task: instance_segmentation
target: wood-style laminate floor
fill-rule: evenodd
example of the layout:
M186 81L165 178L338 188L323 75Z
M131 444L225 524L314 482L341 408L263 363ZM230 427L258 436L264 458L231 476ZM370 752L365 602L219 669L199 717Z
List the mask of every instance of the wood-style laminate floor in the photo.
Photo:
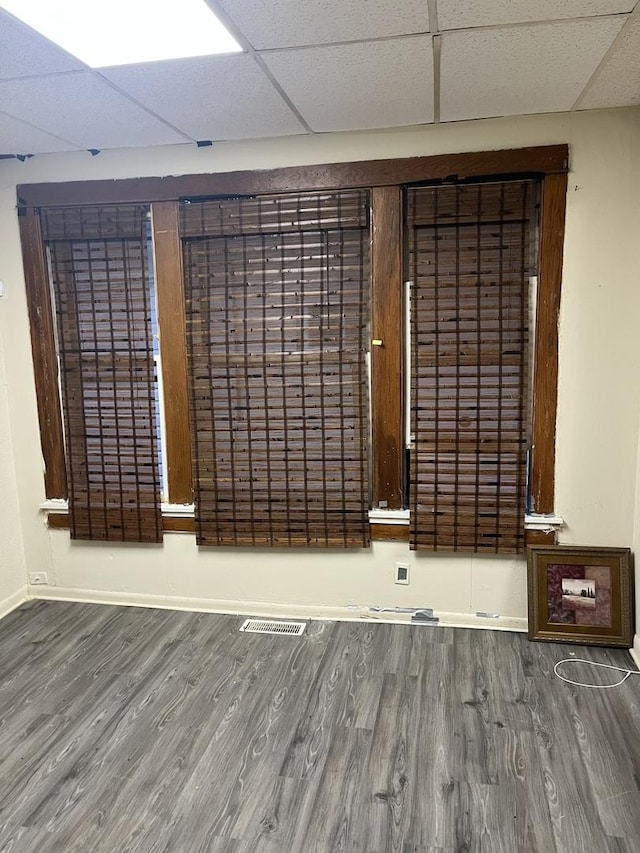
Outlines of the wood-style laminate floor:
M455 853L637 853L640 849L640 676L608 692L571 687L553 676L553 663L570 654L630 666L627 652L529 643L523 634L378 624L312 622L303 638L240 634L238 617L57 602L31 602L0 621L0 850L15 853L125 853ZM575 672L590 681L593 671Z

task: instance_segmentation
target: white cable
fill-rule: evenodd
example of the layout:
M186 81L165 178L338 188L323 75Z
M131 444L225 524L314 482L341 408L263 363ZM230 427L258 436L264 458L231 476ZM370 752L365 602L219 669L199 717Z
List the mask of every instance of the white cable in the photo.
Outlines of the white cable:
M563 681L572 685L582 687L588 687L598 689L610 689L621 685L632 675L640 675L640 671L626 669L621 667L609 665L583 659L572 658L564 659L557 662L554 667L554 674ZM619 681L612 684L600 685L574 681L560 674L558 669L561 665L567 663L581 663L625 673Z

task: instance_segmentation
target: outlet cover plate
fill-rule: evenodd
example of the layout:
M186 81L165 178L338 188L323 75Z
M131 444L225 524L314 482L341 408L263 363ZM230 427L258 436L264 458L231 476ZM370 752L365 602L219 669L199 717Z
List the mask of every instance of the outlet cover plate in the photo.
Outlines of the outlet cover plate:
M410 581L410 565L403 563L397 563L395 571L395 583L397 584L408 585Z
M34 585L48 585L48 580L46 572L29 572L29 584Z

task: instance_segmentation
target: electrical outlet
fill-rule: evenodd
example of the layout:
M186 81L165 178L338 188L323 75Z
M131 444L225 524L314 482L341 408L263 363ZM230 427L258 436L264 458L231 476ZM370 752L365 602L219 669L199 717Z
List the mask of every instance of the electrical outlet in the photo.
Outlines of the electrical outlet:
M395 583L398 584L408 585L410 581L410 568L408 564L396 563Z
M48 580L46 572L30 572L29 575L29 583L32 585L48 585Z

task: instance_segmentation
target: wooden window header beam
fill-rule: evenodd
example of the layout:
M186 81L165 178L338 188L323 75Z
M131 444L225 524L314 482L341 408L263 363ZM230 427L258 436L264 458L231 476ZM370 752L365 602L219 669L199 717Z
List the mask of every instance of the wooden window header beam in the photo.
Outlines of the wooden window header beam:
M221 195L249 195L287 192L360 188L397 185L428 180L464 179L496 175L561 174L568 171L568 145L558 145L400 159L378 160L293 167L269 170L224 172L191 175L110 180L23 184L17 187L18 205L34 207L139 202L144 203Z

